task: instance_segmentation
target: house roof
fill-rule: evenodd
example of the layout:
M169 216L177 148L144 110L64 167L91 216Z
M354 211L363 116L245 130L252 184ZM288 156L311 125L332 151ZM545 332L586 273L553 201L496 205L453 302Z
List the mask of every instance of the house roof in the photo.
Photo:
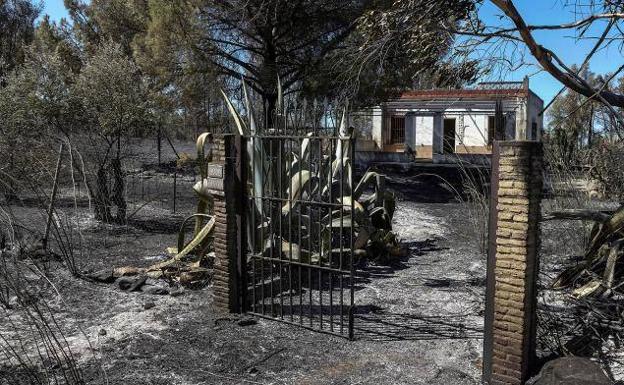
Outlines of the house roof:
M418 90L405 91L399 98L403 100L408 99L413 99L424 100L429 99L452 98L488 99L494 99L502 97L527 97L530 91L526 88L523 87L519 88L484 89L479 88L469 89L440 89Z
M531 95L542 101L529 87L529 80L526 76L523 81L502 81L484 82L478 83L474 88L454 89L432 89L412 90L404 92L397 100L410 100L461 99L479 99L492 100L502 98L527 98Z

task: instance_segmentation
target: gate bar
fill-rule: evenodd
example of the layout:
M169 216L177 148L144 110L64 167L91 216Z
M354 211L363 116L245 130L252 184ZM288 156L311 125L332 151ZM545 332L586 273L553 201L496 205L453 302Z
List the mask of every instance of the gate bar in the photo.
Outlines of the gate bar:
M245 220L246 211L248 206L245 198L247 185L247 173L246 138L243 136L238 136L235 141L236 161L235 165L236 173L237 194L240 198L236 203L237 211L236 209L237 243L237 266L238 280L239 306L240 312L247 312L246 292L247 288L247 271L246 267L247 243L247 238Z

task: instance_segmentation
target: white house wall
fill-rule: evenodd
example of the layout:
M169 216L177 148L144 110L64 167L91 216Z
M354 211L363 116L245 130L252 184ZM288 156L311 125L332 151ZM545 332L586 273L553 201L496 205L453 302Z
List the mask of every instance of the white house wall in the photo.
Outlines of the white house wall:
M543 114L539 115L543 108L543 101L535 95L531 93L529 99L529 108L528 113L529 127L532 127L533 122L537 123L537 138L529 137L526 139L533 140L541 140L541 135L543 128Z
M431 146L433 143L433 136L434 120L433 116L414 116L415 124L415 139L414 146Z
M417 157L431 158L435 154L441 154L442 150L443 128L443 118L456 118L456 152L461 153L466 152L478 154L486 154L491 152L489 145L488 130L489 118L495 114L495 101L491 99L468 99L446 100L442 99L420 100L400 99L383 104L383 108L378 106L366 111L370 118L366 131L370 136L373 144L378 150L396 152L400 148L396 146L384 145L383 122L384 115L402 115L406 117L405 126L405 144L415 152ZM531 123L535 120L538 124L538 132L542 130L543 119L539 114L542 102L538 97L531 93L528 102L525 98L510 98L503 100L502 109L506 119L505 135L507 140L520 139L525 139L530 135Z
M457 134L456 141L457 145L472 146L485 146L488 142L488 127L487 129L488 121L488 115L470 113L466 113L463 118L464 122L463 138L461 135L461 129L457 127Z

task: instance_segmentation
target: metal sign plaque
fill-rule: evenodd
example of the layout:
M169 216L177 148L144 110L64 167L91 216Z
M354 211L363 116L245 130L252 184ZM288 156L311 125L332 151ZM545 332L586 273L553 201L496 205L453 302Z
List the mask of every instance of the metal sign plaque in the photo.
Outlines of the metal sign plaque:
M224 177L224 165L222 164L214 163L210 163L208 166L208 177L211 178L218 178L223 179Z

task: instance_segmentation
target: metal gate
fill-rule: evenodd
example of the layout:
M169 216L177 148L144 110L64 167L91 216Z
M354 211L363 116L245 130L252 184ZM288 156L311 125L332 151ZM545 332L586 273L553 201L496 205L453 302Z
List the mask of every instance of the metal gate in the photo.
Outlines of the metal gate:
M247 184L245 190L247 257L243 262L245 279L244 306L247 312L262 317L285 322L318 331L353 338L354 272L354 203L352 199L353 180L352 163L355 152L355 139L318 129L312 133L296 135L274 132L246 137L243 144L249 171L245 177Z

